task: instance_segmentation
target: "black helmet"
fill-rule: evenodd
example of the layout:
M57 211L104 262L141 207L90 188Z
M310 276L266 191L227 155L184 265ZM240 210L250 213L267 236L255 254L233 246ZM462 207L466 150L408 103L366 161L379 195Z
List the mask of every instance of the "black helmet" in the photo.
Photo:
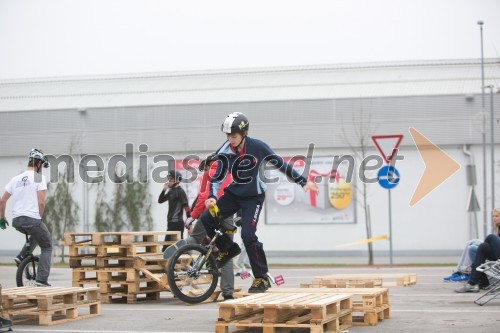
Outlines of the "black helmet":
M31 164L35 164L35 161L39 161L38 160L43 162L43 166L44 168L48 168L49 167L49 163L47 158L43 153L41 150L33 148L30 152L28 156L29 158L29 163Z
M169 170L168 173L168 177L174 178L175 182L180 182L182 178L179 172L178 172L174 170Z
M229 134L239 133L243 134L243 132L249 130L249 121L247 117L243 113L237 112L233 112L226 117L221 127L222 132Z
M216 154L211 154L207 156L206 159L202 160L199 165L198 170L200 171L204 171L205 168L208 164L209 166L211 162L218 160L218 155Z

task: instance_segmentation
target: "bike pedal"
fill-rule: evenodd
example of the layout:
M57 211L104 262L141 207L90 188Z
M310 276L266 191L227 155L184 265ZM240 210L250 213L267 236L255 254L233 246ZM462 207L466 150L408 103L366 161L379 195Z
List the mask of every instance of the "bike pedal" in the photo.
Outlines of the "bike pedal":
M274 281L277 287L278 286L285 284L285 283L284 279L282 275L281 275L274 277Z
M247 271L243 272L241 272L240 275L241 279L245 280L246 279L250 277L250 273Z

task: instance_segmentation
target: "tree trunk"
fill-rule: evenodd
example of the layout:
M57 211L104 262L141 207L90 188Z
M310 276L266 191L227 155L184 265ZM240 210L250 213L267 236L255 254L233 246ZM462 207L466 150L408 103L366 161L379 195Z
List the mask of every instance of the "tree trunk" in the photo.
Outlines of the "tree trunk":
M371 223L369 211L369 207L367 204L367 200L366 183L363 183L363 199L364 203L363 204L365 216L366 233L367 239L368 239L372 238ZM367 243L368 247L368 265L374 265L372 244L373 243L369 242Z

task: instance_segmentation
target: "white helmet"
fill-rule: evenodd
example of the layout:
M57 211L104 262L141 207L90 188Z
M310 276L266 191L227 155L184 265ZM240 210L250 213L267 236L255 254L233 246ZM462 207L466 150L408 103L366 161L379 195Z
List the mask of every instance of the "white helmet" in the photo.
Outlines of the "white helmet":
M243 113L237 112L233 112L226 117L221 127L222 132L229 134L239 133L243 134L243 132L249 130L249 121L247 117Z
M36 160L39 160L43 162L43 166L44 168L48 168L49 167L49 163L47 158L40 149L33 148L30 152L28 156L29 158L29 162L34 164L35 159Z

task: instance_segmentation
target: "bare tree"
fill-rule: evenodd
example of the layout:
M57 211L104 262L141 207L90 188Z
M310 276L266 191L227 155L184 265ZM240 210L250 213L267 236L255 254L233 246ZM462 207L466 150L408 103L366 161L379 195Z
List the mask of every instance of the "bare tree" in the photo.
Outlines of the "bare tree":
M343 137L353 154L354 159L359 162L360 173L365 174L366 170L366 165L362 163L366 160L368 148L372 145L371 137L376 130L376 127L371 120L371 116L369 112L366 115L361 105L358 116L353 115L350 126L341 119L342 127L342 133ZM371 220L368 199L368 190L366 182L360 181L353 184L357 197L360 196L363 200L357 200L357 202L363 211L365 219L366 233L367 240L368 239L372 238L372 233ZM372 242L367 243L368 249L368 265L374 265ZM348 134L346 131L347 126L352 130L352 134Z

